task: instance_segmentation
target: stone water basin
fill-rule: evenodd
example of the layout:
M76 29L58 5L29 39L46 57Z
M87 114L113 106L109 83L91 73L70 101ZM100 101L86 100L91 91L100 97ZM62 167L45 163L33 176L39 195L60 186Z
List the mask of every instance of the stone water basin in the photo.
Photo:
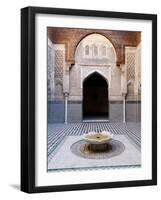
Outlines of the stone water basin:
M109 133L111 132L105 131L101 131L103 132L90 132L86 134L83 135L83 139L89 144L89 147L91 151L104 151L108 150L108 142L113 138L113 134Z

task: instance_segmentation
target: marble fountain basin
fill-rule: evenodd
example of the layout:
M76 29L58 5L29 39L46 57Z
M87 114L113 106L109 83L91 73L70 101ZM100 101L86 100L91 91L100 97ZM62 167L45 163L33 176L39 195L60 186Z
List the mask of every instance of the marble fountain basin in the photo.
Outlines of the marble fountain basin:
M90 150L95 151L106 151L108 148L108 142L113 138L113 134L109 133L111 132L105 131L101 131L103 132L90 132L84 135L83 134L83 139L88 143L89 147Z

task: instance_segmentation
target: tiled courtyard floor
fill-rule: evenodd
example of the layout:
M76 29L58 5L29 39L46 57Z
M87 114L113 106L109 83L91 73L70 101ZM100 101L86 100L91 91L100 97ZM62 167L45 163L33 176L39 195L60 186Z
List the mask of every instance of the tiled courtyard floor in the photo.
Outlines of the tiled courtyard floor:
M114 134L115 138L118 135L122 135L126 138L124 139L127 140L135 147L139 153L140 149L141 142L140 127L140 123L132 123L134 122L128 123L119 123L99 122L95 122L91 123L90 122L86 123L73 123L65 125L66 124L48 124L48 167L52 161L52 160L55 155L55 153L59 147L60 146L62 146L62 143L66 137L67 136L80 136L84 134L89 132L90 131L99 131L106 130Z

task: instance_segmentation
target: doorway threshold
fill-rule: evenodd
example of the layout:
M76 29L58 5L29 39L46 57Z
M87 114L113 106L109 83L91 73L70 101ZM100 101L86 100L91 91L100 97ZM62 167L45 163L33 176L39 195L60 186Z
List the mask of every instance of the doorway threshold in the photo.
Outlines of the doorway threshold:
M85 119L81 121L84 123L95 122L109 122L109 120L107 119Z

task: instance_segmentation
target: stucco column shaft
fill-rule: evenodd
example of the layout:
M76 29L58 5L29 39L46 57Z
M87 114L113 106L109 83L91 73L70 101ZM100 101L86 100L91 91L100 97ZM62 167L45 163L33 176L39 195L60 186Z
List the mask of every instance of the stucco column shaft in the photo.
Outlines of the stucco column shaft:
M126 123L126 94L123 94L123 123Z
M68 122L67 116L68 112L68 99L69 93L64 93L65 105L64 119L64 123L67 124Z

